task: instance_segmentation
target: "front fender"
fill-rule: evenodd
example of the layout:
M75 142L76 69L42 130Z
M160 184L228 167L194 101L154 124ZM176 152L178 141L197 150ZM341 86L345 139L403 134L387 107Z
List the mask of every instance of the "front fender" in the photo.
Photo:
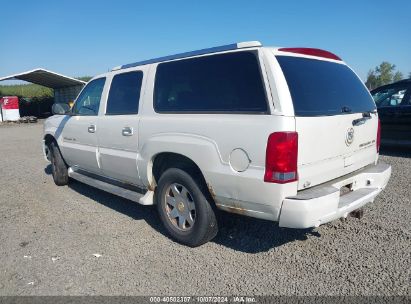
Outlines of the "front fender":
M45 139L47 135L49 135L53 137L57 142L60 145L62 138L62 136L61 136L64 126L69 118L69 116L67 115L54 115L45 120L44 125L44 132L43 139Z

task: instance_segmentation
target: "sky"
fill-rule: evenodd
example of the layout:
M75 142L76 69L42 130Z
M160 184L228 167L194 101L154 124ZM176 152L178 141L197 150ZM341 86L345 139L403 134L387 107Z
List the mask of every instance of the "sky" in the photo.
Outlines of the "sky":
M40 0L35 1L3 0L1 5L0 48L0 77L40 67L70 76L93 76L107 71L116 66L151 58L242 41L259 40L266 46L301 47L313 47L325 49L337 54L355 70L365 80L368 71L384 61L392 63L407 77L411 71L411 1L350 0L340 1L297 0L277 1L242 0L232 1L182 1L178 0L162 1L132 1L118 0L114 1Z

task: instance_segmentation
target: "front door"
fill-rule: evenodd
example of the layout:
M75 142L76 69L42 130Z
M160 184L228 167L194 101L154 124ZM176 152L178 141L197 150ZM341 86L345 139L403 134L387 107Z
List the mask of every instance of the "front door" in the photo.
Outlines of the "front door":
M101 116L101 122L99 126L98 138L99 146L99 158L104 176L135 185L140 185L140 180L137 165L137 160L139 151L138 140L139 114L138 116L140 96L144 75L143 71L130 71L132 72L120 73L113 76L106 104L106 108L104 112Z
M94 80L87 84L78 97L73 107L71 115L68 116L62 129L60 148L63 156L69 166L82 169L96 174L100 174L100 167L98 162L97 153L98 141L97 137L98 129L98 115L101 97L105 82L105 78L100 78Z

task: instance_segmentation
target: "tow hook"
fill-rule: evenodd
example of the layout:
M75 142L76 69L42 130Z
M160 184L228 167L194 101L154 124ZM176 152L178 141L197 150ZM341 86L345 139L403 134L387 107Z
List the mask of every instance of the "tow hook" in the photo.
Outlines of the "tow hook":
M360 219L364 216L364 209L362 208L355 210L348 214L350 215L350 216L355 218Z

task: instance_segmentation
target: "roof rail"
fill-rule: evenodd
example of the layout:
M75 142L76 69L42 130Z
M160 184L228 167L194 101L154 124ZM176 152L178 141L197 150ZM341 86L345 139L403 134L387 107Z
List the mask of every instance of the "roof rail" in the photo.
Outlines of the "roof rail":
M259 47L263 45L258 41L250 41L246 42L242 42L209 48L193 51L176 54L147 60L142 61L128 64L113 68L112 70L115 70L129 68L148 64L183 58L206 54L226 51L244 48Z

